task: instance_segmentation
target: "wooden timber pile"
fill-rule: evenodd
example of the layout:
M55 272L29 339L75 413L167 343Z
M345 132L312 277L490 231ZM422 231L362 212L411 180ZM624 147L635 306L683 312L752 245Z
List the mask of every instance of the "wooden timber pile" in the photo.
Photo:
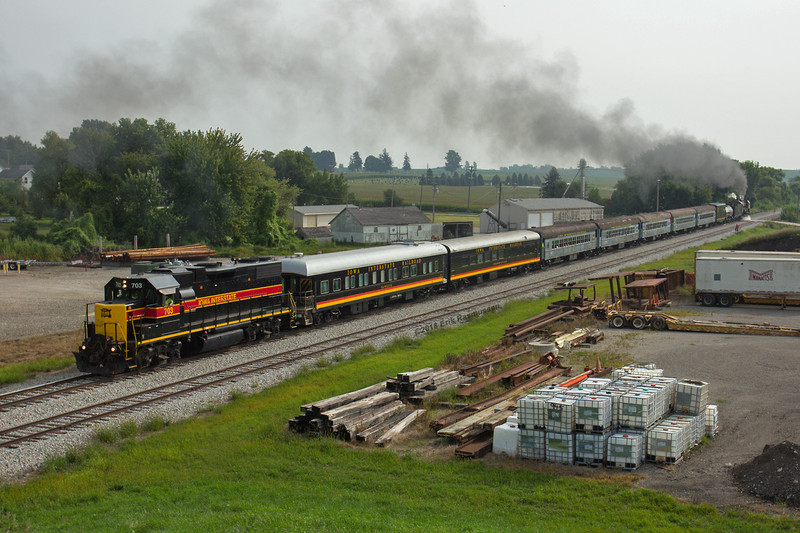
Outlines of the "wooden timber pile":
M418 371L399 373L396 378L388 378L386 388L391 391L398 392L403 400L413 403L419 403L428 400L443 390L457 386L462 382L462 377L458 370L442 370L436 371L432 368L425 368Z
M203 259L213 257L217 254L215 251L201 244L192 244L183 246L126 250L120 250L108 252L102 252L100 255L102 261L129 263L133 263L139 261L157 261L177 259Z
M424 409L409 409L406 403L418 403L460 383L461 377L458 371L426 369L402 373L395 378L362 389L301 406L301 414L289 420L289 428L295 432L319 435L332 435L348 441L373 442L380 446L385 445L407 428L424 413Z

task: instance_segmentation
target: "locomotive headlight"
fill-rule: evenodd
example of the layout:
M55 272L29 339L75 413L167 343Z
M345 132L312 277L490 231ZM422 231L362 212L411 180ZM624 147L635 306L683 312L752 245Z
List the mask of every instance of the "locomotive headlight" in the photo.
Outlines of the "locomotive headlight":
M111 347L110 350L111 352L115 352L116 351L116 347Z
M80 346L80 350L86 350L86 345L84 344Z

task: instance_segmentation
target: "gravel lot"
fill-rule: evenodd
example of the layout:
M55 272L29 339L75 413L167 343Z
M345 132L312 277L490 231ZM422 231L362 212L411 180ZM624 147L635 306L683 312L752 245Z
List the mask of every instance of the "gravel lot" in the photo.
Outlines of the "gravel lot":
M611 330L603 326L607 338L595 348L598 352L628 354L637 361L654 361L670 376L703 380L710 383L710 399L720 406L720 431L719 436L670 470L663 470L649 464L638 471L642 477L638 486L667 491L679 498L695 502L707 502L723 508L731 507L782 513L795 513L791 508L766 504L741 493L734 484L730 469L760 454L764 446L786 440L800 443L800 409L797 405L796 374L799 338L623 330ZM35 267L20 274L0 275L0 340L66 331L72 334L80 327L84 314L84 304L99 299L104 285L114 275L126 273L127 269L106 268L86 271L67 267ZM314 336L331 336L340 328L369 328L369 320L389 320L393 313L404 314L404 308L400 307L374 318L368 316L358 322L349 322L235 350L217 357L209 357L187 368L176 368L113 385L108 391L68 400L70 408L95 403L116 392L115 387L145 389L188 372L195 374L290 347L294 343L314 342ZM47 457L88 441L93 430L87 429L14 450L0 449L0 477L8 479L21 476L35 468ZM213 404L228 400L231 390L259 390L283 379L295 372L296 368L233 384L229 387L175 401L136 416L140 420L157 415L176 420L193 415ZM742 305L727 309L704 309L691 301L674 302L673 309L699 313L695 318L800 326L800 309ZM0 427L12 427L40 410L66 410L65 399L13 416L4 414ZM448 295L417 304L415 311L424 305L443 306L459 295ZM643 246L637 250L637 262L653 260L653 256ZM0 392L32 385L27 383L1 388ZM379 347L391 339L374 339L373 344ZM491 283L475 290L492 290ZM524 278L513 278L510 282L524 282ZM665 250L656 253L661 256L671 252ZM569 279L568 266L563 273ZM66 370L64 377L75 372Z

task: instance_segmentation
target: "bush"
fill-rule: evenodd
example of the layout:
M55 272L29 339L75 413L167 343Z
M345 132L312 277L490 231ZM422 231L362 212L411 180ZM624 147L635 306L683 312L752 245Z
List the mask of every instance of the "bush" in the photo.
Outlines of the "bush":
M37 226L34 220L31 216L26 214L17 219L14 223L11 224L9 231L11 236L21 240L30 239L35 239L37 235Z

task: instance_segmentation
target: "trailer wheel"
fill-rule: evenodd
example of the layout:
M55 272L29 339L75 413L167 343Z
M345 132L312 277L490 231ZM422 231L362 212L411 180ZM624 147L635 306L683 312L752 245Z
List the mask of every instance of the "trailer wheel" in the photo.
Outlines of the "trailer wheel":
M631 326L635 329L642 329L645 327L646 323L645 319L643 317L639 316L635 316L631 318L630 322Z
M650 324L653 329L658 330L666 330L666 321L663 317L659 316L654 316L651 320Z
M714 295L712 294L703 294L700 296L700 300L703 306L712 306L716 303L716 299Z
M732 305L733 301L733 297L729 295L725 294L726 295L720 295L718 299L718 302L720 306L724 307L728 307Z
M618 314L612 316L609 320L609 324L610 326L618 329L624 327L626 324L625 316Z

